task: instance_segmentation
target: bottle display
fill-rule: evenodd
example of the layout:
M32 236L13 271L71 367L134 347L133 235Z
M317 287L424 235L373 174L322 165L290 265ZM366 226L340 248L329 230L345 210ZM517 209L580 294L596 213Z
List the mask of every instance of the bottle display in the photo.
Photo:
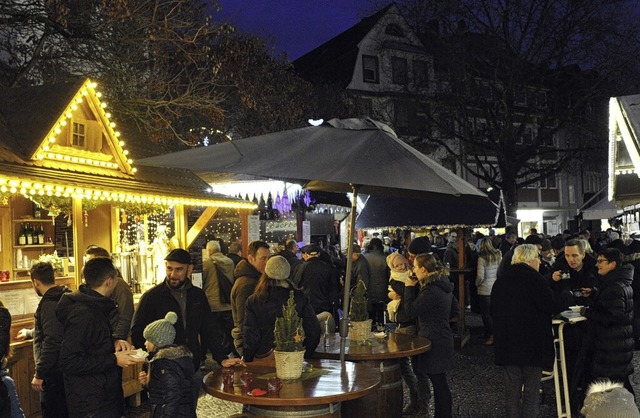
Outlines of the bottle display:
M21 223L21 224L18 237L18 245L26 245L26 240L25 227L24 223Z

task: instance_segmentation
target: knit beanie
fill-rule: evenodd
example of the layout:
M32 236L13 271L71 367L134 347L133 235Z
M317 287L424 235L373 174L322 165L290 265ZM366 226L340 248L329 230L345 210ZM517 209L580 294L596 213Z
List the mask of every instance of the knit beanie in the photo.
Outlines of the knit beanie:
M424 236L415 238L411 241L407 249L409 253L416 255L420 254L425 253L431 252L431 243L428 237Z
M291 267L288 261L282 256L277 255L270 258L266 263L265 272L268 277L275 280L285 280L289 278L290 272Z
M580 412L587 418L640 418L640 413L635 403L634 397L621 383L606 381L598 381L591 384L587 392L583 407Z
M177 321L178 317L175 312L170 311L165 316L165 318L153 322L146 326L143 333L143 337L148 341L155 345L158 349L173 344L175 338L176 332L174 325Z

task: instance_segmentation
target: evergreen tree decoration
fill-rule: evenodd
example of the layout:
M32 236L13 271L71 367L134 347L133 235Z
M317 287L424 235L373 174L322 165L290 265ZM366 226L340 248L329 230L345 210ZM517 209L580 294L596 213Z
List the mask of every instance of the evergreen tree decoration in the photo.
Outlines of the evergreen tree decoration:
M365 321L369 319L369 316L367 308L366 287L363 281L359 280L355 289L353 296L351 300L350 307L349 317L351 321Z
M275 328L274 330L276 351L291 352L300 351L304 351L303 343L305 336L301 319L298 315L296 310L293 290L292 290L286 303L283 307L283 316L276 318Z

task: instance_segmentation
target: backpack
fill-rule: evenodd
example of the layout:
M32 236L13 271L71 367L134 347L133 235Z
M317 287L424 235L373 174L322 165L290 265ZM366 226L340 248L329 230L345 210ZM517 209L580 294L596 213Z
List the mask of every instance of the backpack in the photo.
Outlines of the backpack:
M231 290L233 286L233 282L231 281L217 264L215 261L213 263L216 269L216 273L218 284L221 303L226 304L230 304L231 300Z

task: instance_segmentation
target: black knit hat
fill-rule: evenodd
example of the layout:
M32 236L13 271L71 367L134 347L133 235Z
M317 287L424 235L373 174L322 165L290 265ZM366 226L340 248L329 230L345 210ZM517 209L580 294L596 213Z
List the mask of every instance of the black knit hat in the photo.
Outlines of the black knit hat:
M410 253L415 255L425 253L431 252L431 243L428 237L424 236L420 236L422 237L418 237L411 241L407 249Z

